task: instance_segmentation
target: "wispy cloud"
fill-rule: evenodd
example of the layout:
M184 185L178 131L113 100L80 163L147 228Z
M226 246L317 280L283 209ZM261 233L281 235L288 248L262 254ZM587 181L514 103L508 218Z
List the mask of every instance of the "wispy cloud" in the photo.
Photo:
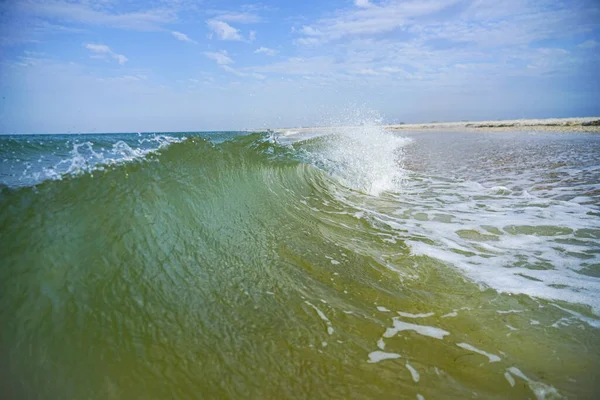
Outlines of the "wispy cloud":
M0 36L0 45L16 45L28 43L37 43L66 34L78 34L85 33L87 29L84 29L52 23L40 18L34 18L33 20L25 22L18 18L13 18L8 12L2 19L2 11L0 11L0 25L3 25L2 33Z
M76 23L111 27L116 28L134 30L156 30L161 29L163 25L176 20L176 15L174 11L170 9L156 9L143 11L129 12L113 12L111 8L107 8L102 7L102 3L94 4L86 2L70 2L62 0L31 0L16 3L15 8L19 11L31 15Z
M407 1L390 0L386 2L355 2L354 6L331 12L312 22L303 21L303 25L291 31L299 36L293 42L305 48L300 51L313 57L293 57L281 62L255 67L256 71L286 75L327 76L333 79L349 79L353 76L363 79L386 78L390 83L417 82L422 86L472 84L476 81L497 82L512 76L536 76L528 66L534 67L538 76L566 76L581 62L559 46L554 49L539 49L539 43L544 40L561 41L575 35L590 35L598 26L600 10L584 2L561 4L545 2L512 1L500 4L483 1L464 2L435 0ZM599 44L594 40L588 40L578 46L583 49L594 49ZM319 46L327 42L327 48ZM334 59L326 54L335 54Z
M259 80L266 79L264 75L254 72L245 72L235 68L231 66L234 62L228 55L227 51L223 50L217 52L205 52L204 55L208 58L214 60L219 66L223 70L239 77L252 77Z
M600 46L600 43L594 40L588 40L578 45L579 48L590 49Z
M171 34L177 39L181 41L188 42L188 43L197 44L197 42L188 37L186 34L180 32L174 31L172 31Z
M318 41L322 43L352 35L368 35L379 34L393 31L402 27L412 19L429 15L440 12L456 3L458 0L445 1L441 0L432 0L392 1L379 5L375 5L363 0L354 2L359 7L341 10L333 16L324 18L311 25L304 26L298 31L307 37L301 38L300 43L314 44Z
M392 67L386 66L381 68L381 71L388 73L398 73L403 71L402 69L397 67Z
M232 64L233 60L228 56L227 51L223 50L222 50L218 52L204 52L204 55L210 59L211 59L217 62L217 64L222 65Z
M596 72L600 46L600 9L594 0L508 0L500 2L488 0L347 0L320 4L317 8L307 8L297 1L278 8L272 0L249 6L239 4L226 10L211 10L193 0L16 0L0 1L0 45L11 46L5 51L0 47L2 72L11 71L2 84L12 85L14 94L38 86L38 93L55 92L41 89L51 84L53 89L72 84L75 91L100 77L104 79L94 90L110 92L109 99L115 99L114 91L159 90L158 82L166 87L162 93L174 97L148 96L156 101L154 109L171 108L173 115L186 115L197 122L197 107L186 107L201 96L177 97L193 84L212 94L238 85L229 99L247 99L250 95L263 98L261 108L253 101L252 115L264 116L316 112L315 99L324 104L338 104L355 97L393 114L405 112L438 119L444 116L428 115L442 109L452 118L452 113L487 108L491 115L504 106L504 110L541 109L543 101L551 110L566 109L584 113L596 110L600 79ZM215 78L209 86L206 76L189 76L190 72L202 74L194 64ZM300 112L289 106L290 95L304 106ZM135 70L122 52L127 52L142 70ZM207 105L219 109L226 101L209 101ZM82 77L75 86L71 82L77 69ZM58 76L59 71L63 80L46 80L47 76ZM63 104L71 104L72 96L64 95ZM31 83L24 84L20 76L28 76ZM88 90L92 105L97 95ZM121 113L126 107L115 107L116 112ZM213 40L204 44L207 33ZM173 64L173 58L187 61ZM133 32L129 30L160 32L156 33ZM172 38L186 43L177 45ZM157 52L170 57L156 57ZM145 106L140 115L148 114Z
M342 66L340 63L336 64L334 58L327 56L315 56L317 57L307 58L293 57L286 60L266 65L252 68L254 70L263 73L274 73L284 75L324 75L333 73L341 70Z
M240 41L244 39L239 32L239 30L233 27L227 23L223 21L215 20L208 20L207 24L212 31L216 34L219 39L224 40Z
M260 47L254 51L254 53L259 54L264 54L268 56L273 56L277 54L277 52L276 50L265 47Z
M252 72L244 72L234 68L228 65L223 65L222 67L224 70L233 74L240 77L252 77L256 79L262 80L266 78L265 77L264 75Z
M371 68L364 68L354 72L358 75L375 76L382 74L379 72L378 72Z
M370 0L354 0L354 4L358 7L368 7L372 5L369 1Z
M93 53L93 57L98 58L103 58L110 57L117 61L121 65L125 64L128 60L128 58L122 54L118 54L112 51L109 46L101 44L86 44L85 47Z
M141 74L138 74L134 75L127 75L112 77L101 77L97 78L98 80L103 81L107 81L128 83L137 82L143 81L147 79L147 76Z
M258 16L258 15L254 13L240 12L215 12L216 16L216 19L229 22L245 24L249 24L262 22L262 18Z

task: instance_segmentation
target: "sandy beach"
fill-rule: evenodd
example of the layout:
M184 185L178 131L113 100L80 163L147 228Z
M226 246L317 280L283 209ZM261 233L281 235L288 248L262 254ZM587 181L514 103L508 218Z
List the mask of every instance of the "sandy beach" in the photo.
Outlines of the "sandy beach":
M585 117L583 118L562 118L540 119L503 120L487 121L436 122L427 123L411 124L401 124L383 125L385 129L396 131L481 131L542 131L565 132L589 132L591 133L600 132L600 117ZM315 131L336 130L341 127L304 127L302 128L282 128L274 129L275 132L284 135L288 135L298 133L307 133Z

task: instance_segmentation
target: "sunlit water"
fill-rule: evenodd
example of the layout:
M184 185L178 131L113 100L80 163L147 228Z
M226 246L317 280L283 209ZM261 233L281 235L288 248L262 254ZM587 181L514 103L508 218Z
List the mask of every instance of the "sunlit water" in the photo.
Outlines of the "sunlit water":
M600 392L600 136L568 133L388 133L369 125L320 136L253 134L173 134L1 137L0 206L1 292L0 393L9 398L163 399L168 398L547 398L595 398Z

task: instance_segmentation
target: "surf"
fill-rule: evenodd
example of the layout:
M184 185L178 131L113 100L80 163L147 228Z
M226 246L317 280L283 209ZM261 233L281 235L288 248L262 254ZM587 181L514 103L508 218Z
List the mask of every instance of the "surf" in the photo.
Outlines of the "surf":
M597 237L593 147L581 147L578 159L556 164L564 148L574 144L560 137L520 139L524 144L515 154L536 147L535 159L546 170L543 180L494 156L511 147L502 138L485 136L470 159L460 149L470 138L397 134L366 123L352 128L336 128L312 137L266 133L124 135L44 140L41 145L16 138L2 156L14 158L17 170L45 155L62 173L57 176L32 176L43 169L28 168L23 180L7 180L0 193L1 318L4 322L2 348L15 379L14 388L28 396L122 397L267 396L374 395L372 381L386 394L401 390L412 397L443 392L459 399L477 393L487 396L564 396L592 394L597 388L591 367L597 363L598 319ZM355 382L352 390L331 384L340 380ZM86 385L73 384L73 377L85 379ZM232 381L222 381L226 370Z

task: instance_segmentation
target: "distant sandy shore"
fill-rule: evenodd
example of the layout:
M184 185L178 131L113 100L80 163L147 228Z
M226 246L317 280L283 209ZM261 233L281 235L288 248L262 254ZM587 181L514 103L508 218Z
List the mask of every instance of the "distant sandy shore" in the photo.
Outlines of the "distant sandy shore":
M383 128L394 131L454 131L458 130L463 131L544 131L567 132L595 132L600 133L600 117L587 117L585 118L567 118L515 120L487 121L438 122L414 124L382 125ZM312 127L310 128L285 128L273 129L276 133L287 135L298 133L305 133L317 131L335 131L341 127Z

